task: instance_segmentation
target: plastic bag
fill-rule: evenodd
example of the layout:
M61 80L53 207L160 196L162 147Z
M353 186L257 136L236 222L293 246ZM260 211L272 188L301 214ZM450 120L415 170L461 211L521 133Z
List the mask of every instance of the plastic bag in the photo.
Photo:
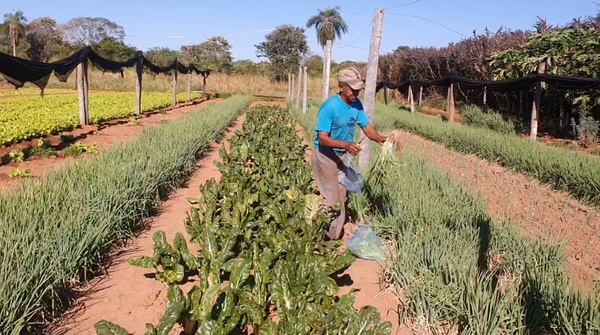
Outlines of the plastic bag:
M348 165L344 164L340 169L338 173L338 179L339 183L343 185L349 192L357 194L361 194L364 187L364 179L362 175L359 171Z
M387 259L385 249L382 243L370 226L358 224L349 240L347 245L352 254L361 259L381 261Z

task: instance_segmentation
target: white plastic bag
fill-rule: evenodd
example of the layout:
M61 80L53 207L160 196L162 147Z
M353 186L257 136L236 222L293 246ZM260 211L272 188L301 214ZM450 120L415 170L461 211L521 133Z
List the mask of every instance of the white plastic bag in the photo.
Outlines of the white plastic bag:
M361 194L364 187L364 179L360 171L350 166L349 162L344 162L340 168L338 175L338 179L339 183L343 185L349 192L357 194Z

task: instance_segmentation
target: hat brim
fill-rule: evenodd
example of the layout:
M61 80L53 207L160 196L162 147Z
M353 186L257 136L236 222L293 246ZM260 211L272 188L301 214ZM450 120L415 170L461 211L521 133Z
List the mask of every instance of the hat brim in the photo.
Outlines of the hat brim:
M365 88L365 86L364 82L360 81L357 82L347 83L353 90L361 90Z

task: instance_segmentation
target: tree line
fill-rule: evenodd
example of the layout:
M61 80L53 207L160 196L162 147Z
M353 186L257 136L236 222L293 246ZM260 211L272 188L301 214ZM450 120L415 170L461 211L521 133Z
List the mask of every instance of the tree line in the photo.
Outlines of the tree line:
M538 17L531 30L512 30L504 28L494 31L486 30L482 33L473 32L473 36L441 48L423 47L415 48L400 46L394 51L381 57L379 65L379 79L394 82L401 82L409 79L424 81L436 80L452 74L476 80L493 80L514 79L537 73L541 64L545 73L549 74L600 79L600 13L583 18L576 18L562 25L551 26L546 20ZM543 88L542 103L542 112L540 116L540 131L560 136L575 135L582 122L600 118L600 93L597 89L581 91L559 90L549 86ZM494 94L487 94L487 106L499 111L507 117L524 124L528 124L533 96L533 87L520 93ZM458 88L456 95L457 103L482 105L484 92L480 89L470 90ZM428 94L443 97L446 93L446 87L431 87Z
M119 61L131 58L137 50L134 46L128 45L123 41L126 35L124 28L117 23L103 17L78 17L61 24L49 16L29 20L21 10L4 14L4 20L0 25L0 52L27 59L43 62L50 62L65 58L88 44L100 55L106 58ZM323 70L323 58L319 55L311 53L308 46L305 28L283 24L264 36L265 40L255 46L259 61L233 59L229 42L224 36L214 36L201 43L193 45L183 45L179 50L157 46L144 51L145 57L153 63L160 66L168 66L176 59L185 64L193 64L199 68L209 68L214 71L232 74L252 74L267 75L279 80L287 80L287 73L295 73L300 65L307 66L312 76L320 76ZM342 33L347 32L348 27L339 14L339 8L328 7L307 20L306 28L314 27L320 41L325 38L340 38ZM332 67L348 65L346 61Z

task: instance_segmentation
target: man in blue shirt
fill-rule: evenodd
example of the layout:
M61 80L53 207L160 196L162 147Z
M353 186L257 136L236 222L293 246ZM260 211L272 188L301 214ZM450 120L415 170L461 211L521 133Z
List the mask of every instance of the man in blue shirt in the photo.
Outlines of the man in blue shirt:
M318 116L312 161L312 167L315 180L320 192L324 199L325 205L332 206L339 203L341 207L340 215L332 221L329 230L325 231L325 235L331 240L343 238L343 229L346 219L345 203L346 199L346 189L338 182L338 173L345 162L350 158L348 154L355 156L361 151L360 145L353 140L357 123L367 138L381 144L385 142L387 138L380 134L370 122L358 97L360 92L365 86L359 71L355 68L351 67L339 71L339 92L329 98L321 105Z

